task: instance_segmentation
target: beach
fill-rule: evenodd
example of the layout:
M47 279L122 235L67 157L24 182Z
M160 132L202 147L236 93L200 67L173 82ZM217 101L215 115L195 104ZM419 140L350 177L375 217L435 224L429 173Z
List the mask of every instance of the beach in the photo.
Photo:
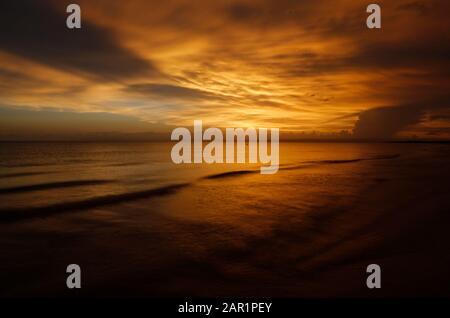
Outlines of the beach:
M242 164L209 165L205 164L175 165L170 161L170 143L3 143L1 149L0 202L1 296L135 296L170 297L183 296L220 297L229 296L256 297L401 297L450 296L450 278L447 274L450 258L447 252L450 241L450 200L448 196L450 173L446 167L450 153L449 144L428 143L280 143L280 170L275 175L260 175L258 165ZM80 264L82 272L82 288L75 291L66 288L66 265ZM382 289L373 290L366 288L366 266L378 263L382 269Z

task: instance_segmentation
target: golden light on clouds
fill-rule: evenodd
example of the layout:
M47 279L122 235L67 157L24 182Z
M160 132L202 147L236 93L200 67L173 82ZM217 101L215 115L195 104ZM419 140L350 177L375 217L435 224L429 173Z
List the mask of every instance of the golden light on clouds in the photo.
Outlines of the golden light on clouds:
M381 1L383 25L381 30L368 30L365 25L366 14L364 1L164 1L119 1L79 1L82 11L82 30L65 30L65 1L26 2L24 11L17 3L3 4L0 46L0 104L6 115L20 109L97 113L101 112L135 119L140 131L150 131L162 128L154 126L192 125L193 119L200 119L210 126L240 126L279 127L282 131L309 134L316 132L326 134L355 133L356 137L381 138L420 136L426 138L447 138L449 127L449 22L445 15L450 6L440 1ZM110 131L129 132L130 125L116 125ZM25 20L13 18L20 13L35 27L20 25Z

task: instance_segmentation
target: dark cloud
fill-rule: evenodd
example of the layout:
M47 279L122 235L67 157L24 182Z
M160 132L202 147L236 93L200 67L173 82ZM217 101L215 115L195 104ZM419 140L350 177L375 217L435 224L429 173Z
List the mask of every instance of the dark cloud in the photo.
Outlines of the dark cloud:
M445 114L446 113L442 114L434 114L429 116L429 119L432 120L436 120L449 121L450 123L450 114Z
M104 112L87 112L83 113L70 111L59 111L45 108L32 110L21 107L16 107L5 105L0 105L0 140L18 140L22 139L33 140L53 138L54 139L64 139L70 136L78 137L83 136L88 137L84 134L119 134L124 132L133 133L149 132L150 131L159 132L167 129L165 125L147 123L136 118L129 116ZM152 137L147 134L147 137Z
M450 68L450 44L448 41L448 36L441 33L441 35L435 34L433 38L425 39L419 42L399 43L386 43L380 42L364 45L356 55L344 61L347 65L360 68L366 67L369 68L389 68L393 67L398 68L404 67L427 68L439 67L441 70L444 66L448 72Z
M0 88L3 87L11 87L11 82L15 83L18 82L31 81L32 79L31 77L25 74L15 71L9 70L2 68L0 68Z
M413 68L417 70L421 70L439 75L450 75L450 43L447 39L448 36L436 36L419 42L400 43L374 42L361 43L359 48L349 56L345 57L337 58L333 56L322 56L315 54L304 52L300 52L274 56L271 66L274 69L278 69L282 70L282 75L293 77L301 77L336 73L352 71L377 71L385 69L390 69ZM284 70L281 66L289 62L293 63L291 67Z
M290 24L302 26L311 30L316 30L321 29L324 21L319 21L316 17L320 12L322 5L328 2L324 0L307 1L289 0L266 0L262 1L243 1L217 2L225 5L219 6L221 11L225 12L225 17L228 23L236 23L242 26L256 27L264 29L264 27L281 27ZM335 4L330 4L330 6L338 6ZM337 8L333 8L335 11ZM260 29L254 31L260 31Z
M400 10L411 11L416 12L422 15L424 15L428 13L430 9L430 5L422 1L413 1L411 2L410 2L397 6L397 9Z
M230 5L227 9L228 15L229 13L229 18L235 21L247 22L248 21L260 15L261 13L259 9L260 8L255 8L255 7L248 4L243 4L235 3Z
M12 70L5 69L0 66L0 97L10 96L17 92L33 89L38 87L42 87L48 84L45 80L37 81L32 77L26 74Z
M361 113L358 120L355 124L354 131L354 136L358 138L374 138L387 139L392 137L409 125L415 124L419 122L423 116L423 112L420 108L416 107L400 106L402 107L383 107L370 109Z
M355 124L353 132L353 136L357 138L378 139L389 139L393 137L398 133L405 130L407 128L420 123L426 120L426 113L430 111L445 111L449 109L450 105L450 98L446 97L439 100L432 100L418 103L374 108L361 112L358 119Z
M212 98L217 99L220 97L213 94L198 89L194 89L170 84L164 84L147 83L143 84L137 84L129 85L126 89L128 92L135 93L151 97L176 99L199 100L207 98Z
M158 73L156 68L148 62L119 45L118 41L109 30L95 25L85 19L82 19L82 29L71 30L66 27L66 6L71 3L67 1L46 1L14 0L14 1L0 1L0 49L19 56L60 69L89 75L106 79L112 79L143 74L149 75Z

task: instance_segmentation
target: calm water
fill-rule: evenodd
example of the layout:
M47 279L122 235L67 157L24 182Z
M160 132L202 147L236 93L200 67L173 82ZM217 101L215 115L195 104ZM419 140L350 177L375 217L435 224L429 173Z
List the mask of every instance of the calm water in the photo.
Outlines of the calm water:
M0 240L1 256L0 271L5 277L0 288L5 295L58 295L66 293L64 267L71 263L80 264L85 272L85 287L81 291L87 295L148 295L153 296L196 295L293 296L366 295L361 282L366 262L378 260L398 276L387 291L395 295L414 294L414 288L405 284L404 264L413 262L422 275L420 285L425 294L448 294L447 289L426 279L427 275L436 275L436 269L422 259L435 260L438 268L447 268L450 262L441 252L448 246L449 168L450 146L445 144L281 143L280 148L280 171L274 175L259 175L259 165L216 164L176 165L170 161L171 144L162 143L2 143L0 150Z
M259 170L259 165L228 164L176 165L171 162L170 155L171 145L167 143L7 143L2 145L0 152L0 196L0 209L43 206L64 202L70 202L108 195L121 194L162 187L169 185L196 181L201 178L230 171L249 170ZM297 144L291 143L282 145L280 153L281 161L281 169L297 165L324 164L328 161L363 159L397 156L401 151L403 155L410 155L414 149L405 145L390 145L338 144ZM257 181L270 182L279 178L270 176Z

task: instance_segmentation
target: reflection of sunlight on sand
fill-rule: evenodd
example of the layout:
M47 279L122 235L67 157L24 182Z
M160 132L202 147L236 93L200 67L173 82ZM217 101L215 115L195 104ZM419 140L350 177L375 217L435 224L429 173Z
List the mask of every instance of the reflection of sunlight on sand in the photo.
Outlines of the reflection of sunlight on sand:
M163 210L165 214L177 219L206 223L220 224L242 230L246 234L254 234L258 235L271 230L271 225L278 222L289 222L291 218L295 218L296 222L305 217L304 213L314 213L314 207L341 201L347 197L346 189L355 188L351 176L347 177L344 171L320 167L298 170L281 171L274 175L266 176L254 174L210 180L202 180L176 193L177 199L166 198L167 204ZM343 179L351 182L336 186L336 181ZM346 172L350 175L354 174L353 168L349 167ZM363 166L356 168L360 170Z

